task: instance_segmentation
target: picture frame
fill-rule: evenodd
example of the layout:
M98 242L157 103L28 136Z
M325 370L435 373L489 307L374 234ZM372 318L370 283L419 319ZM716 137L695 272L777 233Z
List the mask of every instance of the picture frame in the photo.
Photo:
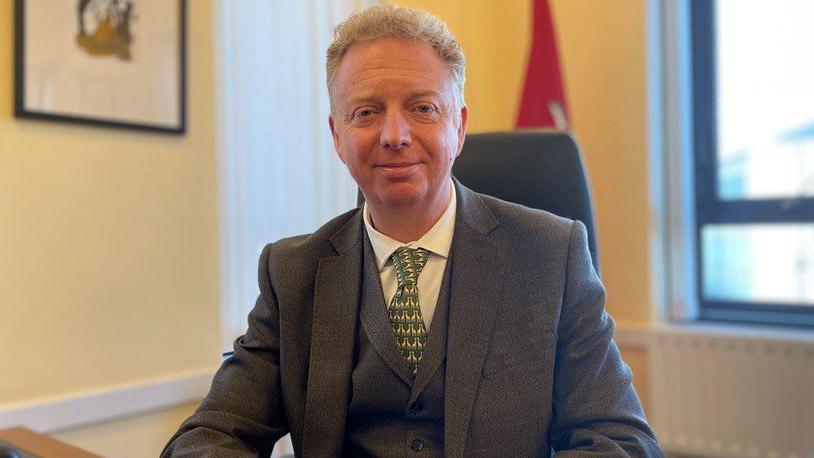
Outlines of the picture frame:
M178 134L186 133L186 0L15 0L15 117Z

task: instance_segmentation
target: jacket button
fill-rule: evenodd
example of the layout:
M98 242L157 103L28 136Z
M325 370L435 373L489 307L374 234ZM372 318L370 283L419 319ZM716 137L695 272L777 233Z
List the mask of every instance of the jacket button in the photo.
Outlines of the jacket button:
M413 452L418 453L424 448L424 444L422 440L420 439L414 439L411 443L411 448Z
M409 409L411 414L416 415L420 414L423 410L424 407L422 402L420 401L416 401Z

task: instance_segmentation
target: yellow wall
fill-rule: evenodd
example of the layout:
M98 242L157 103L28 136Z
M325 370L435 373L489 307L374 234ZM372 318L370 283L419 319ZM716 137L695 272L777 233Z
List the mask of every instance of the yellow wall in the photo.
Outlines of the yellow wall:
M650 219L647 178L646 9L645 0L551 0L551 7L558 34L558 42L573 130L583 149L594 192L603 280L608 291L608 308L617 320L625 322L649 321L652 317L649 266ZM529 49L531 26L531 0L508 0L499 2L490 0L400 0L395 3L429 10L445 20L461 44L468 60L466 97L470 110L470 132L513 129L522 89Z
M211 2L189 2L189 131L184 137L17 119L13 118L13 1L0 2L0 79L0 405L121 383L213 365L218 360L219 324L218 231Z
M583 147L594 191L603 279L608 291L608 308L618 321L650 321L654 315L652 310L649 248L651 227L648 181L646 30L646 2L642 0L616 0L612 2L589 0L555 0L553 4L560 40L560 47L575 135Z
M104 457L129 458L157 457L169 439L183 421L195 411L197 403L183 405L157 412L153 412L133 417L120 419L104 423L62 432L50 435L56 439Z

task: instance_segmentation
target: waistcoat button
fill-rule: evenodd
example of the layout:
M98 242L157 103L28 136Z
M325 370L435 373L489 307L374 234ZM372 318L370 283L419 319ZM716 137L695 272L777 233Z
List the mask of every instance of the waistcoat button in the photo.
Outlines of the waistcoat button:
M414 439L411 443L411 447L412 451L418 453L423 449L424 445L423 441L419 439Z

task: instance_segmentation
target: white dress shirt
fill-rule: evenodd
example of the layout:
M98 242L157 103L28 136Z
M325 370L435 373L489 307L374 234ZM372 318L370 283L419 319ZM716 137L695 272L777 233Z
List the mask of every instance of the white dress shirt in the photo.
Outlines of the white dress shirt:
M396 249L405 246L412 248L423 248L429 251L428 260L419 275L418 281L419 303L423 320L428 331L434 314L454 232L456 209L456 191L450 182L451 192L450 200L444 212L432 228L416 241L405 244L389 237L377 231L372 224L367 203L365 203L363 210L364 223L374 251L386 305L389 304L397 289L397 282L395 268L390 258Z

